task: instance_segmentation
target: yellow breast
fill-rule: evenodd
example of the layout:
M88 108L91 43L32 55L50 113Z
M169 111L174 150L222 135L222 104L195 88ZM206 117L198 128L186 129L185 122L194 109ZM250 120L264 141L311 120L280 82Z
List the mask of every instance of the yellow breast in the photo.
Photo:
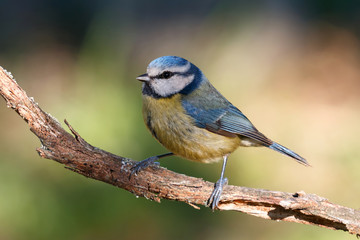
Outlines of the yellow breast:
M192 118L185 113L180 101L181 95L177 94L170 98L155 99L149 96L143 95L143 115L146 125L153 135L162 145L175 154L190 160L205 162L212 162L221 159L223 156L232 152L240 145L240 138L236 137L228 137L216 134L202 128L196 127Z

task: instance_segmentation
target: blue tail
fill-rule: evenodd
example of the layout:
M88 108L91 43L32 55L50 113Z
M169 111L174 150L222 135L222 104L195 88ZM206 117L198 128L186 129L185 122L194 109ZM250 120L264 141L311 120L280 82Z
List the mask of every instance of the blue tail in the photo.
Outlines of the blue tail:
M298 162L304 165L309 166L311 165L303 158L294 152L287 148L275 142L274 142L269 146L268 147L285 155L289 156L293 158Z

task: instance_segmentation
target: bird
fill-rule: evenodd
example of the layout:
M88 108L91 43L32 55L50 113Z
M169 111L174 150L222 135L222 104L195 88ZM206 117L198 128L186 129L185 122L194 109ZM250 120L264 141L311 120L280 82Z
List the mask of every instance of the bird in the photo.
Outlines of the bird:
M220 178L214 185L214 189L205 205L213 209L218 208L224 186L228 184L228 180L224 175L227 162L229 155L240 146L247 147L255 147L264 146L279 152L294 159L299 163L309 166L308 162L301 156L289 149L273 141L260 132L240 110L232 104L212 85L199 68L187 60L177 56L162 56L150 62L145 73L135 78L142 82L142 96L143 106L142 111L145 124L152 135L157 141L171 152L151 157L137 163L131 170L130 177L137 174L142 170L154 164L159 165L157 161L161 158L175 155L190 160L205 163L211 163L223 160Z

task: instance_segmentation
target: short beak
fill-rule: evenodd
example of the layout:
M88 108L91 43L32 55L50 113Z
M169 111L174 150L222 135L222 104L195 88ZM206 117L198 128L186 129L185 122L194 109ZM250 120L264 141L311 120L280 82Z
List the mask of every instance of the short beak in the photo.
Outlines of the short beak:
M147 82L151 80L150 79L147 73L146 73L144 74L143 74L137 77L136 79L143 82Z

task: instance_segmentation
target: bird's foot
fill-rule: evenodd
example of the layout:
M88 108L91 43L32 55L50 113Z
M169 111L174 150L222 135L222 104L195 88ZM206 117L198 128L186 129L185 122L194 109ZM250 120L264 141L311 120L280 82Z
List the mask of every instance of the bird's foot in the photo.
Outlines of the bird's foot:
M155 162L160 158L157 156L154 156L150 157L137 163L134 167L131 168L131 172L129 178L129 179L134 175L136 175L141 171L152 165L160 165L160 163L159 162Z
M213 210L216 208L214 207L218 207L218 202L219 204L220 199L223 189L224 186L228 184L228 179L226 178L220 178L215 184L214 190L213 191L210 197L207 202L206 206L211 207L212 211Z

